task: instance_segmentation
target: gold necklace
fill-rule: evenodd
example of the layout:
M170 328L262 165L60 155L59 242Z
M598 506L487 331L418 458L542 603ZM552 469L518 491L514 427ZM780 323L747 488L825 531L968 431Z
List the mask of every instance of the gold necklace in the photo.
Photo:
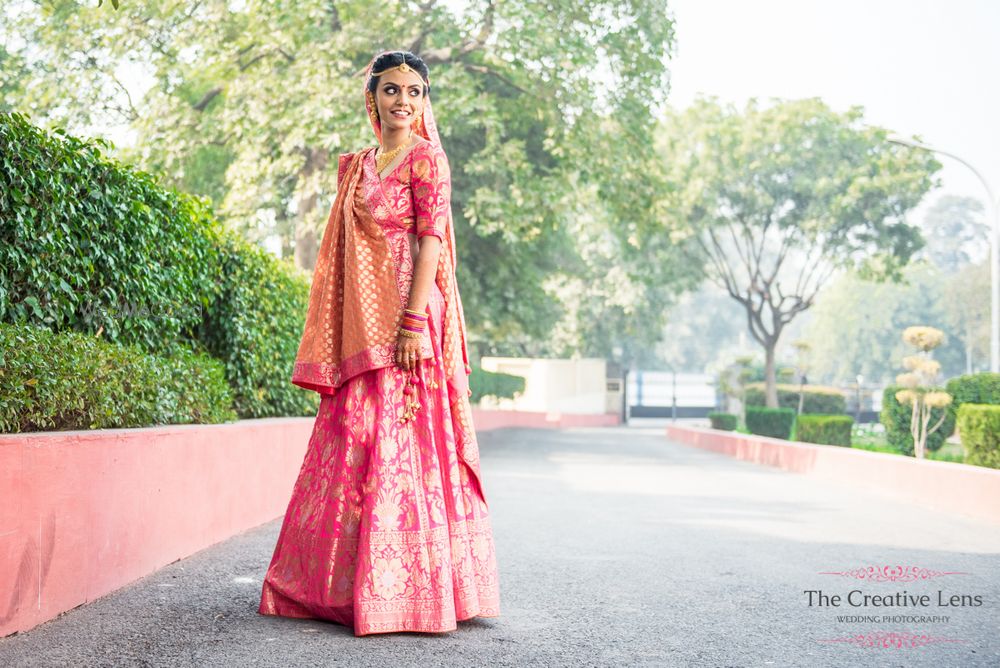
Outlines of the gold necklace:
M412 136L413 132L411 128L406 140L394 149L388 152L386 152L383 146L379 145L378 150L382 151L381 156L376 152L376 171L379 173L399 154L401 150L407 147Z

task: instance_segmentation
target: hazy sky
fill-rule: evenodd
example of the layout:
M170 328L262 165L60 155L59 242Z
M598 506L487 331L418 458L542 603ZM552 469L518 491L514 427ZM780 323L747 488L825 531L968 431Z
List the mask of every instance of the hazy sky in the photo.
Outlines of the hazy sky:
M865 107L865 120L908 136L919 135L924 142L956 154L974 165L1000 196L1000 0L690 0L668 0L668 6L676 17L676 53L671 65L671 105L686 107L699 91L742 106L747 99L819 97L840 112L855 104ZM985 190L967 166L940 155L942 188L930 194L914 214L919 221L926 206L943 193L971 196L985 201ZM142 91L150 84L140 72L119 73ZM127 133L119 129L110 133L117 143L131 143ZM445 4L459 10L465 0L444 0Z
M676 17L676 55L671 67L671 104L683 108L701 91L741 105L748 99L820 97L839 112L854 104L864 106L866 121L897 131L904 136L919 135L924 142L958 155L975 166L989 182L995 195L1000 195L1000 4L993 0L727 0L671 0L668 4ZM985 199L985 191L968 167L940 155L942 188L926 197L925 204L944 192Z

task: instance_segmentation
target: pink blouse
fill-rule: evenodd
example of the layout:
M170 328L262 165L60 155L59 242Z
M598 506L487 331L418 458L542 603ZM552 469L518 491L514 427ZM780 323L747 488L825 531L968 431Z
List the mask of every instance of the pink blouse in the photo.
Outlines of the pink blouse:
M389 206L395 223L401 226L419 239L426 235L433 235L444 241L451 190L450 169L446 155L441 147L425 140L412 147L397 166L383 178L379 179L375 171L374 150L370 153L363 167L371 178L380 186L384 200ZM342 158L340 162L339 184L348 163Z

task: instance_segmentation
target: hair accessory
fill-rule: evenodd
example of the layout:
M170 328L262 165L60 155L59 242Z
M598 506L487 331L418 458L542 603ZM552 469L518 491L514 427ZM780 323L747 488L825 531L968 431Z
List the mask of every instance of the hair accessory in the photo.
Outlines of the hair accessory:
M379 76L383 74L391 71L397 69L402 72L406 73L411 72L419 74L415 69L409 66L405 61L399 65L390 67L385 69L378 72L372 72L371 75L372 77Z

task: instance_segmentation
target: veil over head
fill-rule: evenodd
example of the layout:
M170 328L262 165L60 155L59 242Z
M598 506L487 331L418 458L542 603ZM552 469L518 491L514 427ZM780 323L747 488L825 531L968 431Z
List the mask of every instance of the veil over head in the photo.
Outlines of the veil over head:
M407 297L396 290L397 279L390 249L384 232L368 208L363 191L364 162L378 147L369 147L356 152L341 155L339 185L317 257L303 336L297 353L292 379L293 384L325 394L333 394L344 381L360 372L395 364L396 339ZM470 372L463 310L455 276L456 258L452 211L449 200L445 233L434 280L443 297L444 305L441 325L443 365L452 400L468 403L468 376ZM431 149L446 166L429 95L423 98L422 124L414 131L432 144ZM383 141L381 123L371 106L367 93L375 61L389 50L374 55L366 67L362 91L365 111L379 144ZM421 358L431 352L429 343L422 346Z
M368 64L366 68L362 92L367 115L378 142L382 142L381 120L376 117L367 93L372 77L374 62L380 57L394 51L385 51L375 55ZM416 133L440 147L441 145L432 108L430 95L428 94L423 100L424 107L422 115L422 123ZM430 83L428 75L427 83Z

